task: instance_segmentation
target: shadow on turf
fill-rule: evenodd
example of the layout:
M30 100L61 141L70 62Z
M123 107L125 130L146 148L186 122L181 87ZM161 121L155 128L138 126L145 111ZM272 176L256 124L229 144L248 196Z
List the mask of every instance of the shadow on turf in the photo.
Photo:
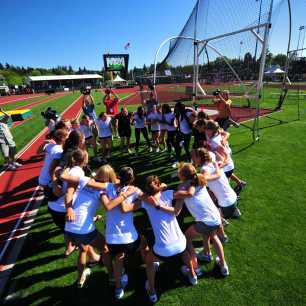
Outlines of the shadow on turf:
M48 256L48 251L63 248L63 243L51 243L50 238L61 234L56 228L39 230L50 223L49 219L46 215L48 211L43 211L37 218L26 245L21 255L21 259L30 259L26 262L17 264L14 274L18 282L18 288L21 292L25 292L25 296L12 301L11 305L31 305L34 301L36 305L103 305L151 305L148 299L144 286L146 275L139 256L132 256L131 260L127 260L127 272L130 277L129 285L126 289L126 294L123 300L117 301L113 300L114 289L108 285L108 278L104 271L98 267L93 269L93 272L85 286L82 290L76 288L75 283L64 287L62 283L57 287L52 287L48 286L48 280L53 280L64 276L71 273L76 273L76 268L74 262L68 267L63 267L27 276L21 276L25 271L29 270L33 267L41 266L59 260L62 256L61 254ZM144 177L154 174L159 176L164 180L168 179L169 182L177 182L177 178L170 180L171 174L176 171L171 167L171 161L167 153L159 154L152 154L145 152L141 152L137 158L133 155L122 155L116 152L115 156L110 159L112 165L116 170L125 165L132 166L136 175L136 185L143 188ZM176 263L175 267L168 267L164 264L161 265L157 275L157 291L159 298L165 292L180 287L189 286L180 272L180 267L181 263ZM134 217L135 224L140 233L146 230L150 223L141 212ZM29 295L26 295L27 288L36 282L42 282L46 282L43 288ZM211 269L211 263L205 277L210 277L219 278L220 274L217 268ZM43 258L31 260L31 256L33 256L33 249L46 254ZM187 223L183 228L188 227Z

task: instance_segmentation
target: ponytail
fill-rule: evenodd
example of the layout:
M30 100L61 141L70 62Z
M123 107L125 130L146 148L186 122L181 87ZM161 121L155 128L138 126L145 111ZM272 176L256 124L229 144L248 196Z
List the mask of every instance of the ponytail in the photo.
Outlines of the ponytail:
M188 163L184 163L179 170L179 173L182 179L183 178L185 180L189 180L191 185L192 186L196 187L198 186L203 187L207 185L207 182L204 175L200 174L197 174L195 167L192 164Z

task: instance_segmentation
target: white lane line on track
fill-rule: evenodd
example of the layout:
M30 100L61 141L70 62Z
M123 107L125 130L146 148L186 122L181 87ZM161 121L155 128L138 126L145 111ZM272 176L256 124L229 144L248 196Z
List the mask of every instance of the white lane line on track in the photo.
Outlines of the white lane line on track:
M29 99L33 99L35 98L45 96L43 95L44 94L30 97L26 97L19 99L12 100L8 101L0 101L0 105L4 105L9 104L15 102L17 102Z
M34 201L39 201L43 199L43 195L41 195L36 198L35 199L37 192L41 189L39 188L41 187L37 186L34 191L32 195L24 209L17 221L14 228L11 232L11 233L4 246L0 254L0 263L10 243L15 232L18 228L22 220L26 213L26 211L34 199L36 200Z
M40 190L40 186L37 186L34 191L32 195L24 209L17 221L14 228L11 232L11 233L4 246L0 254L0 263L11 241L14 234L18 228L21 222L21 221L27 213L27 210L30 205L33 201L34 200L37 202L41 202L44 198L43 194L41 194L36 197L37 192ZM63 115L72 107L73 107L75 103L77 103L80 98L79 96L62 114ZM32 217L38 212L38 208L29 215ZM81 108L76 116L80 116L82 109ZM33 144L38 138L39 137L35 137L35 141L32 141L31 144ZM9 269L5 266L3 266L3 269ZM26 236L28 233L22 235L22 237ZM26 151L24 149L21 155ZM9 266L13 267L15 265L13 264ZM0 173L0 177L1 175L3 173ZM27 146L28 150L29 146Z

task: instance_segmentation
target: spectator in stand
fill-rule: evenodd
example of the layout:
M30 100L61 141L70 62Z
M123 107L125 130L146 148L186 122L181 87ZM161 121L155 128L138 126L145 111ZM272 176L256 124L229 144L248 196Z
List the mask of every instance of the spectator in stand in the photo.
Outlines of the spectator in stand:
M17 167L22 166L16 160L16 145L14 141L13 137L7 124L11 116L7 113L1 108L0 107L0 112L2 112L4 116L0 116L0 142L1 150L3 154L5 160L5 164L3 166L8 170L16 170Z
M129 148L130 146L131 131L131 127L132 113L129 113L126 107L125 106L121 108L121 112L119 114L115 115L115 118L118 122L118 129L120 140L121 138L120 148L122 152L126 152L131 153Z
M103 104L105 105L106 111L106 115L111 116L112 118L111 124L112 126L114 136L117 138L119 137L118 132L118 123L116 119L113 117L116 116L118 113L118 106L120 99L118 95L111 89L106 89L105 91L105 95L103 99Z

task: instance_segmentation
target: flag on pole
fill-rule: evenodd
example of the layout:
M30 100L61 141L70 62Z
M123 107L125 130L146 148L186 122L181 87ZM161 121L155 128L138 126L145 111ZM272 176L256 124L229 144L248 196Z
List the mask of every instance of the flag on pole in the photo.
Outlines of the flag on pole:
M128 42L124 47L125 51L126 50L130 47L130 42Z

